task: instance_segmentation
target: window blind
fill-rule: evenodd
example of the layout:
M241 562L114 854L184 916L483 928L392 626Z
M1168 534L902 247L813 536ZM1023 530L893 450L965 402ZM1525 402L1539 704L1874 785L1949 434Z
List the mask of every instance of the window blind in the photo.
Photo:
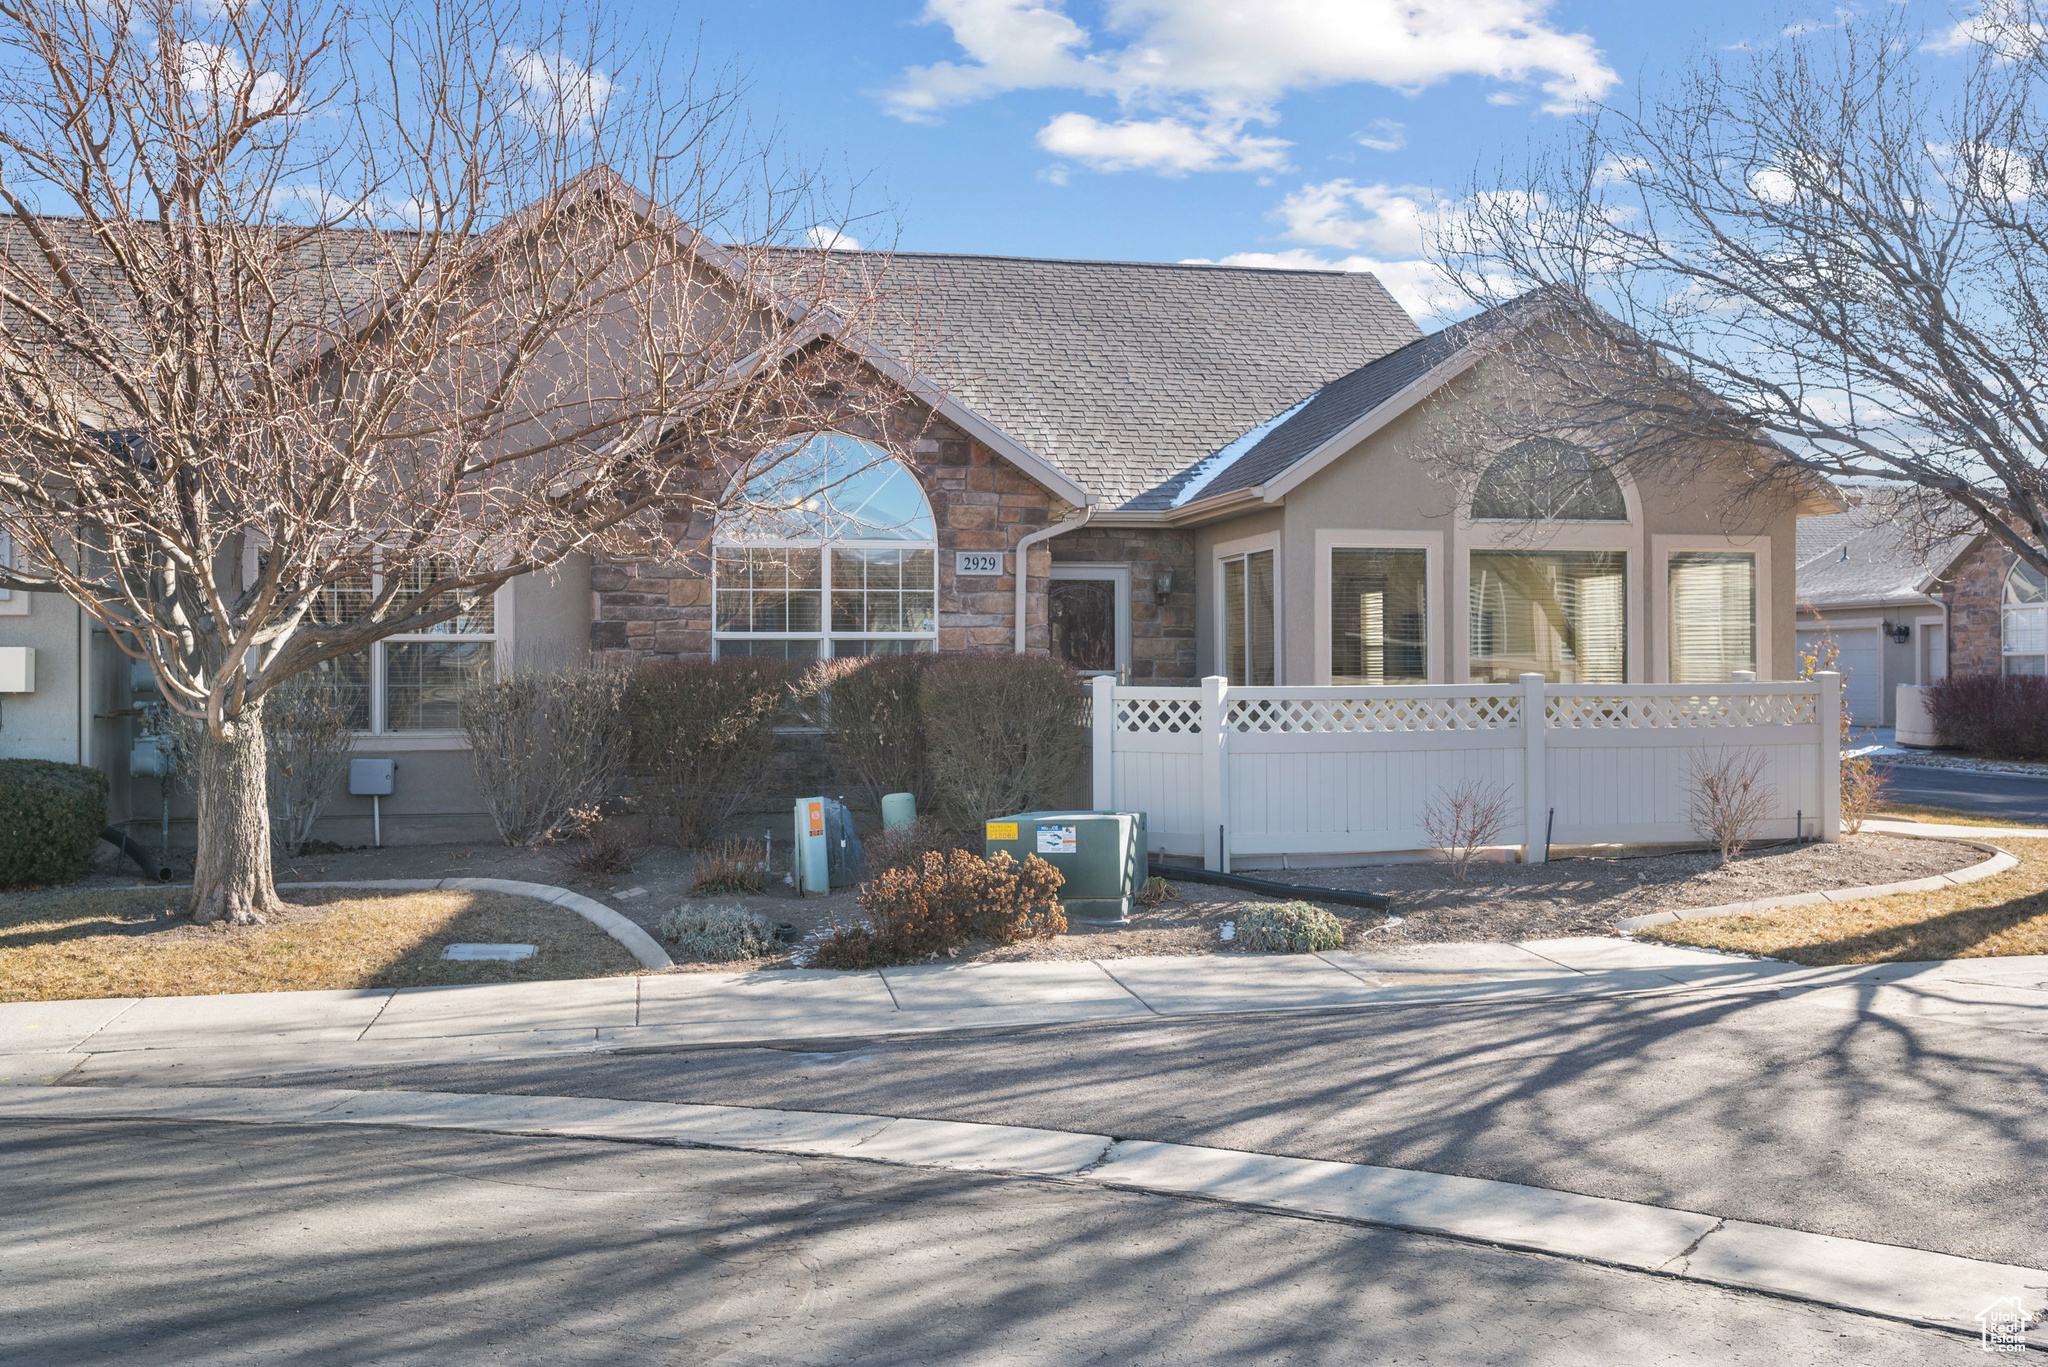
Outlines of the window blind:
M1745 552L1676 552L1670 556L1668 602L1671 682L1678 683L1728 683L1734 671L1757 669L1754 554Z

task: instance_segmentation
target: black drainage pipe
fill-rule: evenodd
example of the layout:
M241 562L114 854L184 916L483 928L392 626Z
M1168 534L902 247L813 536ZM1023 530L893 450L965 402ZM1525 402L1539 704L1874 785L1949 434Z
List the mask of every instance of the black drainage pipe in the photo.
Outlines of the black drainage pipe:
M1172 880L1199 882L1296 900L1327 902L1385 912L1390 910L1390 900L1386 895L1279 882L1224 873L1188 866L1164 864L1155 861L1148 864L1150 874Z
M136 864L144 875L162 883L170 883L173 875L168 867L160 866L145 848L136 843L126 834L110 826L103 829L100 838L114 845Z

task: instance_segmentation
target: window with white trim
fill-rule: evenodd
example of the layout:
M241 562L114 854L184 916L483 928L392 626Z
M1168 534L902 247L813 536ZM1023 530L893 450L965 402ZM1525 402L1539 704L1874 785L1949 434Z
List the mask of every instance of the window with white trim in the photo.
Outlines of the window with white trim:
M1273 686L1276 680L1275 552L1260 549L1222 559L1222 651L1224 672L1232 686Z
M937 638L937 541L932 509L914 472L874 444L839 433L812 433L773 453L773 467L742 490L739 512L722 521L714 541L714 638L719 656L769 656L794 660L933 651Z
M425 631L387 637L364 650L322 662L313 672L340 692L349 704L355 730L375 734L457 730L459 696L466 685L495 678L499 635L497 605L494 595L480 598L458 615ZM309 614L318 624L339 625L358 619L384 587L382 573L357 575L322 588ZM433 580L457 573L453 560L436 558L407 567L392 612L402 611L404 602Z
M2012 567L2005 581L2001 648L2004 674L2040 675L2048 663L2048 582L2039 570L2020 561Z
M1671 552L1668 557L1668 629L1670 682L1675 683L1727 683L1735 671L1756 671L1758 656L1756 586L1756 555L1752 552L1696 550Z

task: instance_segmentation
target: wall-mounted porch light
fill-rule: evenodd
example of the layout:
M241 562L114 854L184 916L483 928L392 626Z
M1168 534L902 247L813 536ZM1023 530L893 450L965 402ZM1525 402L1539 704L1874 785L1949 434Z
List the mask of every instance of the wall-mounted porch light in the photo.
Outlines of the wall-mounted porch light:
M1883 623L1883 629L1887 637L1895 644L1906 644L1911 637L1911 628L1909 624L1903 623L1888 623Z
M1173 581L1173 571L1171 567L1163 567L1154 575L1154 589L1155 603L1165 603L1169 599Z

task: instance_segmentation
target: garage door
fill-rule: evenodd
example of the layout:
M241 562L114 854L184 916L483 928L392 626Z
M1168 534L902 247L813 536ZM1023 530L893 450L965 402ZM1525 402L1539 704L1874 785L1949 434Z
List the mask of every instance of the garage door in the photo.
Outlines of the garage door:
M1839 668L1844 674L1844 706L1854 724L1860 726L1879 726L1883 724L1881 655L1878 627L1836 629L1832 636L1839 651ZM1800 654L1820 651L1825 632L1802 630L1799 634Z

